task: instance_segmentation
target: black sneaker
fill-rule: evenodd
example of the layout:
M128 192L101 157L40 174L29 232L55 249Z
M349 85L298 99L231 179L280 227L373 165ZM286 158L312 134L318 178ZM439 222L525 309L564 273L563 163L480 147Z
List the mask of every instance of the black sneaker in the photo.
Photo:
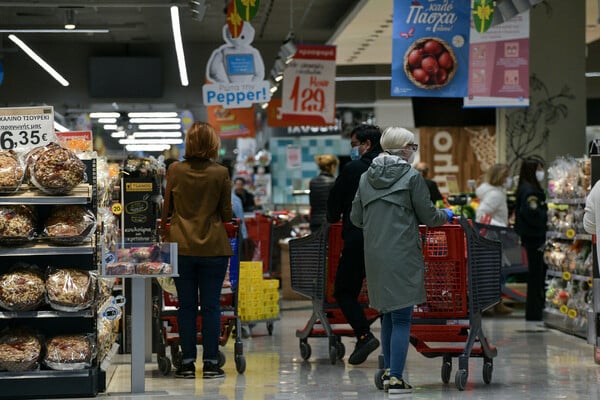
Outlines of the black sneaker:
M382 383L382 387L385 392L388 392L389 388L390 376L390 369L386 369L382 375L381 377Z
M348 360L349 364L355 365L363 363L371 353L379 347L380 343L378 339L374 337L372 333L370 332L366 334L361 336L360 336L356 344L355 349L350 356Z
M402 379L397 378L392 376L391 378L390 376L389 383L388 392L390 395L395 394L401 394L412 393L413 389L412 386L411 386Z
M218 365L211 362L204 362L203 367L203 379L211 379L220 378L225 376L224 372Z
M194 379L195 377L195 366L193 362L190 363L184 364L183 364L177 369L175 373L175 377L180 378L185 378Z

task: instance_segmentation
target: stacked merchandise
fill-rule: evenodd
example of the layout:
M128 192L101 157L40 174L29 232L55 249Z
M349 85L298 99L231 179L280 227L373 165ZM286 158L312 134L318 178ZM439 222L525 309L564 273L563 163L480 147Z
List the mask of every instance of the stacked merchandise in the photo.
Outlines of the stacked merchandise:
M263 267L261 262L240 262L238 298L238 311L240 319L244 322L254 322L262 320L266 321L271 320L278 319L279 309L279 281L276 279L263 279Z
M562 157L553 162L548 169L549 182L548 187L548 227L547 240L544 252L544 259L548 267L546 282L546 304L544 312L544 321L548 325L582 337L587 337L587 312L592 308L592 294L591 285L593 260L592 262L591 237L583 230L583 217L586 197L590 183L590 160Z

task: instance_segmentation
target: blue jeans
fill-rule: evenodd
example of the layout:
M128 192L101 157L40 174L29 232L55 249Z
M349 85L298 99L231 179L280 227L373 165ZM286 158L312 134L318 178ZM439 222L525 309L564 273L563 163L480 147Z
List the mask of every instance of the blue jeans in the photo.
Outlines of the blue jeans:
M196 320L198 313L198 291L200 291L200 297L202 324L203 361L217 362L221 323L220 296L228 264L228 257L222 256L214 257L180 256L178 258L178 267L179 277L173 278L177 289L179 306L177 315L179 328L180 343L184 363L194 362L197 357L197 331Z
M391 312L382 314L382 323L381 336L382 348L384 359L384 368L390 369L390 376L402 379L408 351L410 335L411 319L413 306L395 310Z

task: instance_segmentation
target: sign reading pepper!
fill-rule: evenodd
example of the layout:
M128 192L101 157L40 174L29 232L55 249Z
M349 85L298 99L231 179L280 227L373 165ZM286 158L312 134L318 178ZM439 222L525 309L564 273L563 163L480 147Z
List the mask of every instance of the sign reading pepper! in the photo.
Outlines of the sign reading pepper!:
M291 63L287 65L284 74L281 111L284 116L287 114L320 117L319 125L335 123L335 71L336 47L321 45L297 45L297 50Z

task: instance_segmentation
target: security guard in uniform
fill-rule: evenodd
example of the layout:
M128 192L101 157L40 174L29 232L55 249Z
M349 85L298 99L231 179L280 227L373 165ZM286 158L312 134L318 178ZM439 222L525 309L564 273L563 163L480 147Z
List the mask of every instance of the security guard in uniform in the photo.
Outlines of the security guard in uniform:
M543 253L541 248L545 242L547 229L547 210L546 197L541 184L545 176L543 160L539 157L533 156L522 160L516 197L515 214L515 229L521 239L521 245L525 248L528 262L527 296L526 301L526 320L535 321L541 321L545 302L545 279L547 267L543 260Z

